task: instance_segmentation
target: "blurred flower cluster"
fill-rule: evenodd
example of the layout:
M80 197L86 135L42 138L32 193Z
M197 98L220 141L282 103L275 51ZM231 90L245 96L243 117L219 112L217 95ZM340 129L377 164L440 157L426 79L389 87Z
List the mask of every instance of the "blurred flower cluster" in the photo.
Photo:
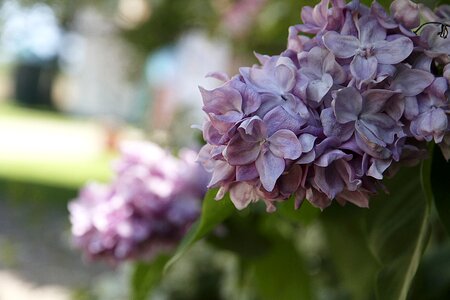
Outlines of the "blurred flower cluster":
M115 164L116 175L111 184L89 183L80 192L79 197L69 204L70 218L75 244L84 251L89 259L104 259L112 263L116 263L128 259L136 259L149 260L159 253L172 250L183 236L189 227L199 217L201 202L206 191L208 176L195 160L198 153L190 150L181 150L178 159L155 144L147 142L128 142L121 145L121 157Z
M220 187L216 198L220 200L227 191L237 209L243 209L252 202L263 200L269 212L276 209L275 202L285 200L294 194L298 208L305 199L322 209L330 205L334 199L343 204L350 202L361 207L367 207L370 195L382 188L381 181L385 175L394 175L399 165L416 163L427 156L426 141L439 144L446 159L450 159L449 101L448 97L450 41L439 34L440 26L428 23L417 35L413 30L419 26L420 6L408 0L396 0L391 3L389 15L375 0L370 8L354 0L348 4L342 0L323 0L314 7L303 7L301 14L303 23L289 28L288 49L279 55L273 56L256 55L261 65L240 68L239 74L231 78L222 73L213 73L209 75L225 82L222 86L210 91L201 88L207 120L203 127L203 135L207 143L200 152L199 159L212 176L209 187ZM441 6L435 13L427 12L434 17L444 16L449 6Z

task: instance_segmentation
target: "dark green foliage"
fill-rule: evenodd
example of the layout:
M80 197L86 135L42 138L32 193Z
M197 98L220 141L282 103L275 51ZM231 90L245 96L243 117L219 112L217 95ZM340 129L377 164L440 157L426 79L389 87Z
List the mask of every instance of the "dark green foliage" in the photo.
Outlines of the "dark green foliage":
M449 190L450 182L450 162L446 162L439 148L434 146L433 160L431 174L431 186L434 198L434 203L439 216L442 223L446 229L448 234L450 234L450 194Z

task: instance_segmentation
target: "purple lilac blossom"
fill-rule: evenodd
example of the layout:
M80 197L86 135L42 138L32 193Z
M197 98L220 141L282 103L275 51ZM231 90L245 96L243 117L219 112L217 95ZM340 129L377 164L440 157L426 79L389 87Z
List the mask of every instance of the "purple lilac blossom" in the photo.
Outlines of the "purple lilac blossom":
M207 143L201 150L198 159L212 175L208 188L218 188L216 199L221 199L227 191L237 209L243 209L253 202L264 201L269 212L276 210L276 203L294 196L296 209L306 200L323 210L335 200L342 205L349 202L360 207L369 207L369 197L383 188L382 178L394 175L401 165L411 165L426 158L426 142L433 142L439 145L445 158L450 160L449 40L438 35L439 25L428 24L416 34L412 30L419 25L422 6L408 0L392 1L389 13L375 1L370 8L356 1L351 2L322 0L316 7L303 7L301 15L304 24L291 26L289 30L287 50L276 56L257 55L259 65L240 68L238 74L231 78L222 75L214 77L223 79L223 85L211 91L201 89L207 119L203 126L203 135ZM450 8L447 4L434 12L425 11L434 21L446 19Z
M129 259L149 260L159 253L172 250L183 236L191 224L196 220L200 213L201 201L206 191L206 186L209 179L208 175L199 164L195 162L197 155L193 150L181 150L178 159L154 144L147 142L128 142L121 145L121 158L114 164L116 176L110 184L90 183L81 189L78 198L69 203L70 220L72 224L72 232L75 244L84 251L88 259L104 259L114 264Z

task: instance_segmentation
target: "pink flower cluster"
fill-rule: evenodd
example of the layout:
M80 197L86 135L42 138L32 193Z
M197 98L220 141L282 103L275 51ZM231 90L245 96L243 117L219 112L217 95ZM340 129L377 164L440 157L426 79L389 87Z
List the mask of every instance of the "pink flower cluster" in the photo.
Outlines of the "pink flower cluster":
M148 260L163 251L171 250L184 235L188 228L199 216L202 200L206 191L206 185L209 178L202 168L195 161L197 154L193 151L183 149L180 153L180 158L176 158L166 151L154 144L146 142L129 142L123 144L121 148L121 158L116 162L115 167L116 176L110 184L91 183L86 185L80 192L78 198L69 203L70 219L72 226L72 232L76 246L82 249L89 259L104 259L113 263L129 259L139 259Z

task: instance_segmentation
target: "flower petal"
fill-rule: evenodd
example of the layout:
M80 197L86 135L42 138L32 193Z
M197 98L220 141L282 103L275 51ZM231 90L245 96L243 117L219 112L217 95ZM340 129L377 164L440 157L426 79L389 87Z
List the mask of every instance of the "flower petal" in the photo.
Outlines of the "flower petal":
M244 165L249 164L253 162L257 159L260 152L261 148L258 143L245 141L240 135L235 135L230 141L227 147L225 148L224 155L229 164L235 166L240 165Z
M323 71L331 75L332 78L334 82L334 84L341 84L345 82L347 78L347 74L341 66L341 65L336 62L335 57L331 51L325 58L323 62Z
M303 153L308 152L312 150L314 146L314 143L317 138L316 136L306 133L303 134L299 136L299 140L301 145L301 150Z
M270 151L265 151L267 152L261 154L256 161L255 164L259 174L262 185L265 189L269 192L273 191L275 184L277 180L281 175L284 171L285 167L285 160L276 156Z
M396 64L401 62L407 58L411 53L413 49L413 42L408 38L403 36L391 41L380 41L374 44L374 55L377 59L379 63L384 64Z
M368 195L359 190L355 191L351 191L343 190L338 196L338 198L340 198L357 206L363 208L368 208L369 206L369 202Z
M359 41L355 36L343 35L333 31L331 31L326 33L323 37L323 41L325 46L337 57L342 58L349 58L355 55L355 53L361 43Z
M351 73L357 80L362 81L363 81L374 78L376 74L378 62L376 58L373 56L367 57L367 58L360 55L356 55L353 59L350 64L350 69Z
M314 182L320 190L322 192L327 195L328 199L334 199L338 193L342 192L344 188L344 183L342 179L334 167L328 168L319 167L315 166L314 169Z
M339 123L344 124L353 121L357 120L360 113L362 109L362 97L358 91L353 87L348 87L340 90L336 93L336 97L332 103L333 108L336 119Z
M295 84L295 74L293 70L287 66L282 64L276 67L274 71L274 77L278 85L282 91L287 92L291 91L293 88Z
M291 130L281 129L276 132L268 139L270 151L275 155L279 157L292 160L296 159L300 156L302 152L301 143L297 137Z
M395 121L385 113L371 113L362 115L359 121L363 126L378 138L382 141L387 144L391 144L394 140L395 135L399 133L400 129L397 125ZM378 140L371 140L371 142L378 143Z
M391 3L390 7L391 13L396 21L400 23L406 27L406 28L411 29L420 26L419 12L419 8L418 4L408 0L396 0Z
M378 41L384 40L386 37L386 30L380 26L377 20L373 17L369 15L365 15L358 20L358 24L359 38L362 44L371 44Z
M352 158L352 154L347 154L344 152L340 150L335 149L327 152L322 155L316 160L315 165L322 167L327 167L333 162L336 160L340 159L344 159L348 160Z
M267 137L267 131L266 127L264 123L258 116L253 116L255 117L249 118L244 120L239 127L239 130L241 133L242 138L248 141L258 141Z
M312 101L316 103L320 103L323 98L328 92L333 85L333 78L328 74L326 73L322 75L322 78L310 81L308 84L306 92L307 98L307 100Z
M328 137L334 136L338 138L342 141L348 140L352 135L354 131L354 124L349 122L350 123L343 124L337 123L334 113L332 108L327 108L322 111L320 116L321 120L324 134Z
M238 210L241 210L245 208L252 202L254 202L258 200L258 198L255 191L255 187L251 185L244 182L240 182L235 184L230 188L230 198L232 202Z
M373 159L371 165L368 170L366 174L376 179L381 180L383 179L383 174L386 169L391 165L392 161L391 159L379 160L381 159Z
M277 131L281 129L287 129L293 132L297 132L302 124L299 119L294 117L285 110L283 106L278 106L270 111L265 115L263 120L267 127L267 133L269 136L273 134Z
M367 113L368 114L380 112L383 108L387 100L397 93L396 92L384 89L371 89L367 91L362 94L364 99L363 103L362 112L363 114Z
M214 166L214 170L210 181L208 185L208 188L214 187L219 183L221 183L226 180L230 180L234 179L235 167L230 165L225 161L223 161L217 160Z
M232 111L241 112L242 106L242 98L240 93L236 90L230 87L223 87L225 86L209 91L199 86L200 91L202 95L204 105L203 110L208 113L212 113L221 115L227 112Z
M448 120L447 116L443 110L439 108L433 108L428 111L421 114L415 119L411 123L410 129L414 136L419 139L424 139L427 141L431 141L433 138L436 144L440 143L443 139L447 129L448 125Z
M415 96L421 93L426 88L431 85L435 77L430 73L422 70L414 69L405 69L398 74L393 81L390 88L395 91L400 91L406 96Z
M250 164L248 165L237 166L236 169L236 180L239 181L249 181L258 178L258 173L254 164Z

